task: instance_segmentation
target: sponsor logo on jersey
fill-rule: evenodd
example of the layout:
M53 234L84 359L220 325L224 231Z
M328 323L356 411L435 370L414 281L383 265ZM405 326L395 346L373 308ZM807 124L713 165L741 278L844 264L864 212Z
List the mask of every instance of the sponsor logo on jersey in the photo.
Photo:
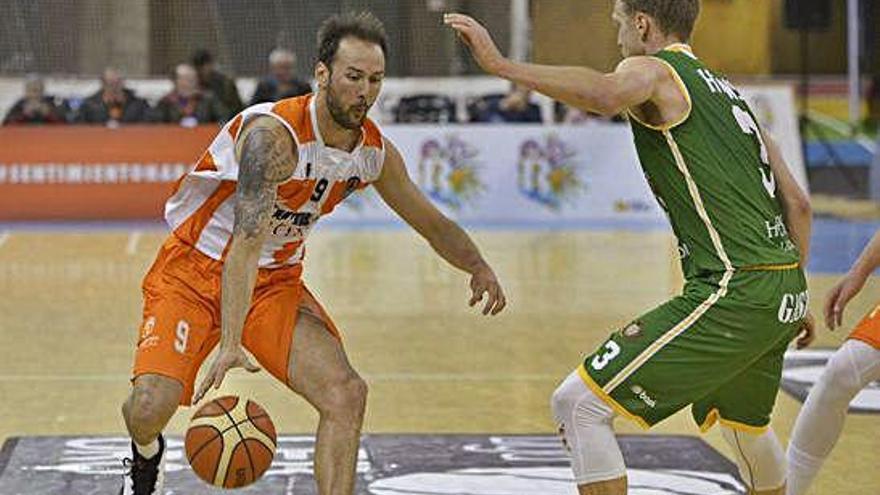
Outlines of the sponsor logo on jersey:
M449 134L444 139L428 139L422 142L418 167L418 184L432 200L457 210L476 203L486 187L481 180L481 164L479 158L479 149L454 134Z
M642 336L642 329L639 322L633 322L620 331L620 336L630 339L634 339Z
M141 328L140 335L137 344L137 349L144 349L157 346L160 340L159 336L154 333L156 322L156 316L148 316L145 320Z
M783 390L803 403L812 388L821 376L828 361L835 351L834 349L807 349L809 350L788 351L785 355L781 386ZM858 393L850 403L849 412L858 413L880 414L880 382L874 381Z
M576 492L568 456L555 435L507 436L485 435L366 435L363 440L357 458L357 495L414 495L437 494L503 495L568 494ZM0 459L0 493L32 493L36 485L42 495L66 495L72 493L116 493L124 470L121 459L130 455L130 439L121 437L28 437L13 440L3 448L4 457ZM747 493L736 474L736 466L698 438L689 436L623 435L618 438L627 455L630 495L739 495ZM318 494L312 475L315 443L313 436L280 436L274 461L262 480L251 486L238 490L243 495L269 493ZM206 495L216 492L194 476L188 466L180 437L169 437L166 461L167 489L181 494Z
M310 227L316 219L317 215L311 212L297 212L283 208L276 204L275 210L270 220L270 232L275 236L279 237L300 239L304 237Z
M579 162L576 151L555 134L551 133L546 135L543 142L533 139L524 140L520 145L519 157L517 165L517 183L520 194L532 201L553 210L560 210L564 204L575 202L587 189L586 181L583 177L583 165ZM625 207L636 206L624 203Z
M630 389L632 393L636 395L639 399L652 409L656 407L656 401L639 385L633 385Z
M792 294L788 293L783 295L778 311L778 320L782 323L793 323L801 320L806 316L808 309L809 296L807 290L796 294Z

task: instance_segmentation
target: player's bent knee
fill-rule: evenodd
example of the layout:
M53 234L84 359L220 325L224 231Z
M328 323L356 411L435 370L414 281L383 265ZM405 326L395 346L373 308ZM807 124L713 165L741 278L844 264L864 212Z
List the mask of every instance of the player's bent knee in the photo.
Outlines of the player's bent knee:
M600 398L593 393L584 383L576 371L570 374L557 388L554 392L551 399L551 407L555 421L560 425L567 423L576 423L582 425L609 423L614 416L613 410Z
M862 382L856 360L856 353L852 352L853 348L858 345L848 341L831 357L820 380L825 383L826 393L835 394L845 394L845 396L850 396L854 395L865 386Z
M617 445L612 426L614 412L603 400L592 392L584 383L577 372L572 372L553 393L551 404L554 417L564 444L570 455L575 480L578 485L583 485L618 480L624 477L626 473L623 457Z
M140 433L150 437L154 432L158 433L177 409L182 391L182 385L174 379L152 375L144 375L136 378L130 397L123 407L127 422L134 435Z
M358 422L362 421L365 409L368 387L365 381L359 376L354 374L336 382L328 388L319 410L323 414Z
M769 428L761 434L748 433L722 426L722 435L733 451L741 476L751 489L760 494L768 494L781 493L781 489L785 484L785 454L773 430Z

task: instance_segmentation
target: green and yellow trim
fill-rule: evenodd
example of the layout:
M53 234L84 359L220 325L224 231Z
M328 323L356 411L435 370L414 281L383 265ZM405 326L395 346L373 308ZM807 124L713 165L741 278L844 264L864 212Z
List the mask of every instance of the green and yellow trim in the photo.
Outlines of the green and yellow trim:
M675 160L677 167L684 177L695 208L706 228L718 256L724 266L725 271L718 284L719 288L683 320L665 333L645 349L632 361L628 364L602 388L605 393L609 394L666 345L676 337L688 329L720 299L727 294L728 285L735 272L732 264L722 244L720 235L711 220L700 195L699 190L671 133L669 130L663 132Z
M605 392L590 376L582 363L577 370L579 375L588 388L610 406L617 414L634 422L644 429L648 430L652 427L645 419L629 411L622 405Z
M785 271L800 268L800 263L794 262L796 263L784 264L779 264L757 265L748 266L740 268L740 270L745 271Z
M686 86L681 77L671 64L661 58L653 57L652 58L663 64L670 73L678 86L687 103L687 110L677 119L670 123L658 126L653 125L643 121L630 109L627 110L628 115L639 124L647 128L660 132L665 132L684 123L690 116L693 106L689 91Z
M717 423L719 423L734 430L753 435L760 435L767 431L770 425L758 426L749 425L721 417L717 408L713 408L709 412L703 422L699 427L701 433L705 433L713 427Z
M607 383L603 390L609 394L634 373L640 367L676 337L688 329L722 297L726 294L727 285L734 272L728 270L724 275L719 283L721 287L702 303L683 320L669 330L643 350L640 354Z
M680 53L684 53L694 58L696 58L693 52L692 48L689 44L680 42L678 43L674 43L666 47L661 51L670 51Z

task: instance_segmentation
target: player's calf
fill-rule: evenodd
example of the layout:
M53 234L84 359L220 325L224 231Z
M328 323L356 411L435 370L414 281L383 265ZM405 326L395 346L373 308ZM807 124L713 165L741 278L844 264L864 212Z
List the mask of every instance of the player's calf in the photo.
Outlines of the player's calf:
M788 462L788 495L802 495L807 493L827 457L831 452L841 435L850 402L858 392L872 381L880 378L880 350L860 340L850 339L845 342L829 361L820 379L812 389L795 423L787 454Z

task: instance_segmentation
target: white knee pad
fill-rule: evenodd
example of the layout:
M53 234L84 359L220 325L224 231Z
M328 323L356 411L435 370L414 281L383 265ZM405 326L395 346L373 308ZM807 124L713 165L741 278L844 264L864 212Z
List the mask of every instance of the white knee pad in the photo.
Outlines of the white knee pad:
M827 387L836 391L848 403L862 389L872 381L880 378L880 351L860 340L848 339L829 360L820 382L824 382Z
M785 456L782 448L774 432L769 427L763 434L755 434L747 433L722 425L722 435L733 450L741 476L745 483L755 491L765 491L777 489L783 486L785 482Z
M566 378L553 394L551 404L554 417L565 445L570 455L576 483L580 485L621 478L626 474L623 457L617 444L612 427L612 422L615 415L612 409L589 389L575 370Z

